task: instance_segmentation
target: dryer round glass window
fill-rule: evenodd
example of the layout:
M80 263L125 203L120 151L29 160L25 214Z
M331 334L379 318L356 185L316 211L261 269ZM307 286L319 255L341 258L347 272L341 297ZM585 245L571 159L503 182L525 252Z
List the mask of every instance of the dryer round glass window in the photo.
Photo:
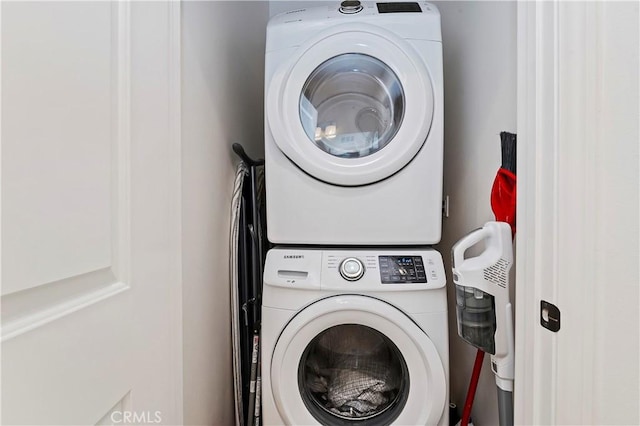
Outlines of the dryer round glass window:
M355 324L343 324L326 329L312 340L306 348L301 358L298 370L298 384L302 398L309 412L322 424L341 424L358 423L367 419L367 425L389 424L399 415L405 405L409 391L409 381L407 365L397 346L383 334L369 327Z
M401 125L405 108L405 98L402 86L396 74L383 62L369 55L354 53L349 53L336 56L324 62L313 71L304 84L299 103L300 118L305 132L311 141L324 151L337 157L350 158L364 157L380 150L392 140Z

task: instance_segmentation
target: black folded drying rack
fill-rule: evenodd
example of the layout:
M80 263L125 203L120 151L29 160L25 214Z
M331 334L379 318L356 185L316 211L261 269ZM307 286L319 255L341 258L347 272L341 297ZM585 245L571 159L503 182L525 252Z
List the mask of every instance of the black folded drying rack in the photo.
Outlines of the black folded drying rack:
M242 146L238 143L234 143L232 147L234 152L240 157L247 167L248 171L243 184L240 206L240 214L238 240L238 282L240 338L243 411L244 413L244 424L251 426L259 422L254 413L259 411L254 406L259 403L260 397L255 395L257 377L259 373L259 362L258 349L261 320L261 303L264 262L268 245L266 238L266 229L263 174L264 159L254 160L248 156Z

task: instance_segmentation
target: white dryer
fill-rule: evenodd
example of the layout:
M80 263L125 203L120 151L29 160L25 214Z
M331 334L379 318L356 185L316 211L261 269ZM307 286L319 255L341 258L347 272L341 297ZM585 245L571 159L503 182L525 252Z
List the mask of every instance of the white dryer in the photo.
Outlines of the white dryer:
M268 252L265 266L262 317L262 399L264 424L307 425L317 424L340 425L366 424L371 425L444 425L448 423L448 331L445 274L441 256L437 251L388 249L368 250L326 250L275 248Z
M319 7L296 10L275 16L268 24L266 46L265 145L268 236L271 242L285 244L382 245L388 244L427 245L438 243L441 236L443 153L443 82L440 16L436 7L426 2L385 3L347 1Z

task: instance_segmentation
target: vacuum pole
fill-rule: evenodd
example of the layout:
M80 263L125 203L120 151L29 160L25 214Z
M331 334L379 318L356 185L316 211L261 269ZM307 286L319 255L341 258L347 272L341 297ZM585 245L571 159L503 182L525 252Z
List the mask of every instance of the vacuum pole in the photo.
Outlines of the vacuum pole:
M514 426L513 398L513 392L504 390L497 386L498 403L499 417L499 426Z

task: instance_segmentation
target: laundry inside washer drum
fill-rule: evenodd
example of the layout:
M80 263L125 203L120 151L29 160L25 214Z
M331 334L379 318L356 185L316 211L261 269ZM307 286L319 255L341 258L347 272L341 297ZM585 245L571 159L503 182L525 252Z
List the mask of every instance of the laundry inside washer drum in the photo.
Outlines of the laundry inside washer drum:
M406 365L399 351L391 341L380 333L366 326L350 324L329 328L315 338L307 347L303 355L299 371L300 390L307 405L319 420L326 420L328 415L350 420L363 420L372 418L394 409L401 410L408 391L408 381Z

